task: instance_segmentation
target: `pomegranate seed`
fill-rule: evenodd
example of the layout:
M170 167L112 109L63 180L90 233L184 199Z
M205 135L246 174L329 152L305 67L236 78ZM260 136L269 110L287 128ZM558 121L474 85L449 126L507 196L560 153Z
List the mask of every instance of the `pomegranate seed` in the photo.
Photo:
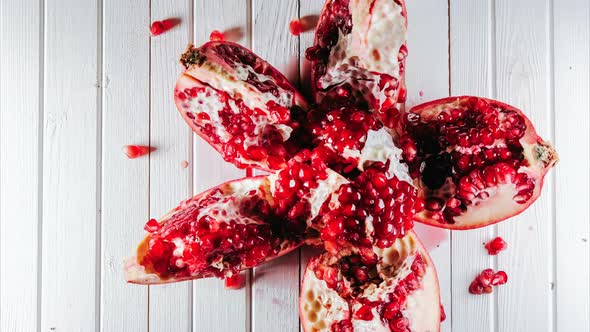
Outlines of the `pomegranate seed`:
M134 159L148 154L151 152L155 151L157 149L154 147L145 146L137 145L127 145L123 147L123 151L127 156L130 159Z
M507 248L507 244L501 237L497 237L485 244L485 247L490 255L496 255L501 251L506 249Z
M490 285L492 280L494 276L494 271L491 269L485 269L479 275L477 280L485 287Z
M363 305L354 313L354 317L357 319L364 320L368 321L373 319L372 307L371 307L367 305Z
M221 32L217 30L213 30L210 34L209 39L211 41L223 41L224 39L224 34Z
M444 307L441 303L440 308L440 321L442 322L446 320L446 314L444 308Z
M157 36L165 32L165 28L164 24L160 21L154 21L151 26L150 28L150 32L152 36Z
M243 287L243 281L244 281L241 275L239 274L234 274L230 276L225 278L225 288L228 289L239 289Z
M297 19L295 19L291 21L289 25L289 30L291 34L295 36L299 36L301 33L303 29L301 22Z
M152 233L153 233L160 229L160 225L156 219L151 219L145 224L144 228L147 232Z
M502 271L498 271L494 276L491 283L494 287L495 286L501 285L506 283L508 279L506 272Z

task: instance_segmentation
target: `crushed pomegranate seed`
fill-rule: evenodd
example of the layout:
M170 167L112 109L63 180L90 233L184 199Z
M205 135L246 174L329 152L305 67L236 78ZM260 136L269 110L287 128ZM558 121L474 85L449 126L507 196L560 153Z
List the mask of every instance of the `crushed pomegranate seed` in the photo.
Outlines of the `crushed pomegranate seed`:
M221 32L217 30L213 30L210 34L209 39L211 41L223 41L224 39L224 34Z
M303 29L301 22L297 19L295 19L291 21L289 25L289 30L291 34L295 36L299 36L301 33Z
M491 269L485 269L472 281L469 287L469 292L472 294L488 294L493 292L492 287L495 286L501 285L506 283L508 278L506 272L502 271L495 272Z
M501 251L505 250L507 248L507 244L501 237L497 237L485 244L485 247L490 255L496 255Z
M134 159L148 154L151 152L155 151L156 149L155 147L136 145L127 145L123 147L123 151L127 156L130 159Z
M239 274L234 274L234 275L226 277L225 280L225 288L228 289L239 289L243 287L243 283L244 283L243 277Z

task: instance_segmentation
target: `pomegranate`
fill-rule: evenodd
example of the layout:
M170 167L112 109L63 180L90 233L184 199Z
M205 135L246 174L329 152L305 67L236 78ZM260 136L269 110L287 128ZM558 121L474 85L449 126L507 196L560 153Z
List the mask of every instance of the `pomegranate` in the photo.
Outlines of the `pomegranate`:
M482 271L472 282L469 287L469 292L476 295L481 294L487 294L492 293L493 289L491 287L501 285L506 283L508 279L506 272L502 271L495 272L489 268Z
M174 92L175 102L179 112L192 129L221 153L226 161L231 162L241 168L252 167L264 170L277 170L285 167L287 161L309 142L304 133L301 121L305 120L306 102L285 77L269 64L247 49L237 44L226 41L209 42L198 48L190 46L182 56L181 61L186 70L177 81Z
M156 150L156 148L154 147L138 145L125 145L123 148L123 153L130 159L135 159L148 154Z
M394 128L399 118L400 103L405 103L406 94L404 76L405 61L407 54L406 39L407 25L405 4L403 0L375 0L371 1L355 0L334 0L326 2L320 16L316 30L314 45L306 50L306 58L312 62L312 88L315 93L316 103L323 105L352 105L375 111L386 126Z
M416 220L434 226L452 229L465 229L476 228L499 222L522 212L536 200L540 193L545 175L559 159L551 145L538 136L530 120L519 110L506 104L485 98L464 96L446 98L416 106L404 115L404 126L399 144L403 151L402 155L409 168L411 175L425 202L425 210L416 216Z
M507 244L501 237L497 237L485 244L485 247L490 255L496 255L501 251L505 250L507 248Z
M295 232L291 231L281 218L275 215L270 182L267 177L253 177L229 182L213 188L183 202L158 221L151 219L144 227L149 233L139 245L136 256L127 259L125 269L128 282L144 284L156 284L208 277L220 277L231 278L241 271L282 255L298 247L303 242Z
M390 247L373 249L373 259L367 259L365 255L354 250L344 255L335 256L328 253L310 259L304 275L300 298L300 312L301 322L304 331L413 331L417 332L436 331L440 330L441 310L438 281L435 268L427 252L414 233L410 231L404 237L396 239Z

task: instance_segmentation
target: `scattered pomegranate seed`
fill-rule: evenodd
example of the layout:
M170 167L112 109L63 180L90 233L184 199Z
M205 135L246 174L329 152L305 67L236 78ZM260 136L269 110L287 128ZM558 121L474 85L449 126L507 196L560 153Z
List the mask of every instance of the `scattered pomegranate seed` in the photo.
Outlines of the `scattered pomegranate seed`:
M218 30L213 30L210 34L210 38L209 36L210 41L223 41L224 39L224 34Z
M295 36L299 36L301 33L303 29L301 22L297 19L295 19L291 21L289 25L289 30L291 34Z
M226 277L225 280L225 288L228 289L239 289L243 287L243 281L244 281L241 275L239 274L235 274L230 277Z
M441 303L440 308L440 321L442 322L446 320L446 314L444 308L444 307Z
M181 167L184 168L188 168L189 164L188 161L184 160L181 162Z
M177 25L181 22L179 18L170 18L160 21L154 21L151 26L150 28L150 32L152 36L157 36L171 29Z
M507 248L507 244L501 237L497 237L485 244L485 247L490 255L496 255L501 251L505 250Z
M156 150L156 149L157 148L148 146L132 145L127 145L123 147L123 151L127 156L130 159L134 159L145 155Z
M478 295L486 293L487 294L492 293L492 287L505 284L508 279L506 272L502 271L495 272L489 268L482 271L471 283L469 287L469 293Z

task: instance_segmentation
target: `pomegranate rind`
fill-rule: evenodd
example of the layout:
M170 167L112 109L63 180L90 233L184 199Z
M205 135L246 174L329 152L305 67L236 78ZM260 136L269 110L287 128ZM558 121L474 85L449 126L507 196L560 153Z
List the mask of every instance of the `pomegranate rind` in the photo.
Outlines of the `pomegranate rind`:
M350 36L349 48L347 43L341 44L346 38L338 27L333 26L335 21L347 19L343 17L331 18L331 10L334 5L334 1L326 1L321 13L316 27L313 48L320 48L322 29L338 31L339 37L336 45L329 46L330 54L323 74L318 73L318 66L322 60L315 59L311 61L311 84L316 103L321 104L324 99L329 100L330 108L335 104L349 105L352 99L348 95L339 97L338 88L342 87L351 88L351 92L363 99L369 105L355 105L359 106L368 106L372 111L377 113L385 126L391 129L391 133L395 134L395 128L399 126L398 122L401 110L405 101L405 56L398 59L400 50L403 46L407 52L406 42L407 28L407 10L404 0L349 0L348 5L348 10L352 17L352 31L345 36ZM333 58L340 55L354 63L355 76L361 74L358 78L344 75L339 83L323 84L319 82L333 69L339 71L338 67L331 63ZM380 76L386 74L397 81L397 86L385 95L385 90L388 86L379 87ZM378 38L380 33L385 33L382 39L370 40L376 30ZM387 45L387 41L396 41L395 48ZM367 85L367 81L374 83L372 88ZM393 61L382 61L387 58ZM382 66L385 62L389 66Z
M241 168L251 167L267 171L283 168L289 156L285 156L284 148L280 153L280 159L276 156L271 157L271 151L260 145L268 128L272 127L274 134L278 135L283 146L300 126L293 118L293 109L300 113L307 110L308 106L303 97L280 72L258 56L241 45L226 41L211 41L197 48L190 45L180 59L186 70L179 78L176 85L174 95L176 105L183 118L192 129L223 155L225 160ZM235 140L235 136L225 129L231 125L238 126L233 132L247 132L250 139L243 138L239 144L240 148L235 157L233 152L224 154L224 147ZM194 87L206 91L187 100L186 89ZM220 110L231 110L231 119L220 119ZM290 146L286 148L291 156L297 152L298 146ZM236 122L235 118L244 118L246 122L241 124ZM210 132L203 132L205 126L211 126ZM244 123L251 124L252 129L245 129ZM245 152L249 148L255 149L256 153ZM293 144L302 143L293 141Z
M510 195L495 195L496 199L489 199L477 207L471 207L462 215L455 217L455 223L451 224L430 218L425 211L415 216L416 221L429 225L441 228L457 230L465 230L479 228L498 223L521 213L534 203L541 193L545 176L548 172L559 160L558 154L551 145L540 137L529 118L520 110L508 104L494 100L480 97L468 96L454 96L431 101L412 107L408 112L419 114L423 116L434 117L442 111L463 105L473 98L479 99L503 109L517 112L524 120L526 127L525 135L519 140L523 147L523 153L529 165L518 170L519 173L524 173L534 180L535 184L532 196L525 202L520 204L515 202ZM414 179L414 184L420 189L421 185L419 179Z
M426 267L424 276L421 283L421 287L409 295L406 301L407 307L403 310L404 315L410 322L410 330L414 332L433 332L440 331L441 306L440 301L440 289L436 269L427 251L415 233L411 230L404 238L398 239L394 245L390 248L376 250L381 260L395 266L408 258L419 254L425 262ZM318 279L314 271L316 267L324 262L335 262L338 258L327 253L311 258L307 265L304 275L300 292L300 302L299 307L301 324L305 332L319 331L329 331L333 323L351 318L351 309L349 303L334 290L330 288L324 280ZM372 321L363 321L353 318L353 328L356 324L358 331L391 331L376 314Z
M140 243L136 250L136 255L126 258L124 262L124 271L127 282L137 284L162 284L217 276L211 272L197 271L190 275L181 277L169 276L162 276L155 271L151 264L142 264L147 253L152 235L148 234ZM268 177L264 176L259 176L255 177L247 178L227 182L203 192L183 202L160 219L159 224L163 226L176 215L192 203L200 200L216 190L221 190L226 193L230 193L231 189L241 186L255 187L257 186L269 188ZM303 241L300 241L295 238L281 240L279 252L275 255L269 255L261 263L274 259L294 250L302 245ZM231 222L239 222L243 219L248 219L249 217L239 215L240 212L236 211L236 221ZM241 265L237 271L251 268L258 265ZM207 205L203 210L209 207Z

